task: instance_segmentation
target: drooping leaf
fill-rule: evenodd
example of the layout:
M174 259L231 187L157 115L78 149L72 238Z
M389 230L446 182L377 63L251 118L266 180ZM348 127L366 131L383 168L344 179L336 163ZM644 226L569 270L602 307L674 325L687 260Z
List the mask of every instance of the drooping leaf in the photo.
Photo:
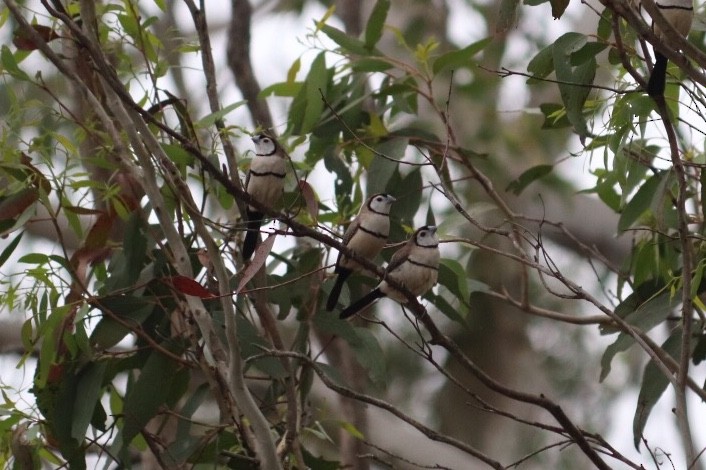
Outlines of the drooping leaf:
M577 133L582 137L588 135L588 130L584 114L584 105L591 89L597 68L597 63L594 56L577 66L572 65L572 55L586 45L587 39L585 35L577 33L566 33L555 41L552 50L553 61L562 99L567 111L567 116Z
M21 232L5 247L0 255L0 268L7 261L14 251L21 240L25 232Z
M656 196L664 196L663 192L657 190L662 184L664 179L668 177L668 172L660 172L647 179L625 207L622 212L619 220L618 227L618 231L624 231L634 226L642 215L651 207Z
M468 67L472 65L471 58L477 54L490 44L493 40L493 38L485 38L469 45L464 48L446 53L440 56L434 60L432 68L433 72L435 75L445 69L450 68L455 69L463 67Z
M672 310L677 301L671 298L670 292L663 292L644 303L634 311L625 317L626 322L637 327L643 331L647 332L655 326L665 320L672 312ZM635 342L634 338L628 333L621 332L615 342L607 347L601 359L601 372L599 380L603 381L610 372L612 359L620 352L625 351L632 346Z
M139 328L154 310L154 304L149 298L121 295L94 299L93 304L104 312L103 316L94 329L90 337L90 343L94 345L96 349L101 350L111 348L117 344L135 328ZM118 317L122 322L116 320L113 316Z
M367 169L367 179L366 194L370 195L387 191L389 182L399 165L396 160L400 160L404 157L404 153L408 143L407 139L392 139L384 142L377 146L375 150L388 158L377 155L374 156L372 161Z
M4 198L0 202L0 220L6 220L13 219L21 214L29 207L35 203L39 198L39 191L34 187L29 187L23 189Z
M509 183L505 190L518 195L529 185L533 182L549 174L553 171L553 165L542 164L532 167L525 171L515 180Z
M258 356L262 355L264 349L269 349L273 346L262 337L259 330L246 318L239 313L236 317L237 334L241 345L243 359L247 360L254 356ZM278 358L265 356L264 357L249 361L247 366L253 366L274 379L281 379L287 376L287 372Z
M542 125L542 129L559 129L569 127L571 124L567 118L564 106L556 103L544 103L540 105L540 110L545 119Z
M71 426L71 434L73 438L80 442L84 439L89 424L93 417L96 406L102 395L102 383L106 368L106 362L90 362L79 372L76 389L76 399L73 406L73 416Z
M363 55L364 56L369 54L369 51L365 43L357 39L350 36L339 29L328 25L321 25L319 29L338 45L339 45L344 53Z
M202 118L195 123L194 122L194 127L199 128L206 128L211 126L215 124L217 120L222 120L226 116L239 107L247 103L246 101L239 101L226 106L215 112L207 115Z
M468 275L459 262L453 259L441 259L439 267L439 283L445 287L463 304L467 306L470 296L468 285Z
M315 223L318 218L319 210L318 204L318 200L316 192L312 186L306 181L300 180L298 185L300 194L303 199L304 199L308 214Z
M21 81L29 81L30 79L28 75L24 71L20 69L17 61L14 55L7 45L3 45L0 51L0 62L4 71L8 72L12 77Z
M706 359L706 334L698 335L698 340L695 340L696 345L692 356L692 360L695 365L697 365L705 359Z
M533 77L527 80L528 84L539 81L537 79L545 78L554 71L553 45L550 45L538 52L528 63L527 70Z
M39 46L35 42L34 38L25 29L20 27L14 30L12 43L20 50L31 51L38 49ZM44 25L36 24L29 25L41 38L45 42L49 42L60 37L52 28Z
M357 359L360 363L367 371L371 382L379 386L385 383L386 375L386 369L383 351L378 342L376 337L366 328L354 327L354 329L359 341L350 344L356 355Z
M384 25L390 6L390 0L378 0L373 8L367 23L365 33L365 46L368 50L372 51L380 39L381 38Z
M155 416L160 406L166 402L172 392L171 388L180 366L161 351L153 350L150 354L137 379L131 385L126 392L123 409L123 416L124 422L122 430L115 442L115 446L119 449L130 444L133 439L144 427L151 418ZM175 345L163 344L171 353L176 353L180 350Z
M644 369L640 390L637 401L637 405L633 421L633 435L635 448L639 450L639 445L643 436L643 432L648 418L653 408L669 384L669 378L655 365L654 361L650 360ZM662 345L662 350L673 358L678 357L680 352L682 331L680 327L676 327L669 337Z
M562 16L569 4L571 0L549 0L552 8L552 15L554 19L558 19Z
M325 106L322 95L326 96L328 85L328 71L326 67L325 54L321 53L314 59L307 77L304 90L306 94L306 107L302 121L300 133L305 134L311 131L320 119Z
M240 293L242 290L260 269L265 263L277 237L277 233L272 233L265 238L258 246L254 253L252 260L244 272L235 293Z

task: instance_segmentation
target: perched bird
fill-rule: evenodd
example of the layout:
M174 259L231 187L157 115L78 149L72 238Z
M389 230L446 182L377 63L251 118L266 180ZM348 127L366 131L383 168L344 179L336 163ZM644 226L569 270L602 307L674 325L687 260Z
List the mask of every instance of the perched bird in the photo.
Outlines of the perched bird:
M258 134L251 138L255 146L256 157L252 160L250 170L247 177L245 187L248 194L264 205L272 207L276 205L282 197L287 167L286 155L284 151L274 139L264 134ZM253 253L260 238L259 229L263 222L263 214L259 212L253 206L248 206L246 213L247 217L247 231L243 245L242 254L244 260L249 260Z
M681 35L685 37L687 36L691 27L693 16L693 0L657 0L656 5L667 22ZM666 78L666 72L668 59L654 47L655 60L655 64L651 75L649 79L647 89L648 95L654 97L663 95L665 90ZM659 38L665 37L663 33L655 24L655 31Z
M437 226L425 226L418 229L402 248L393 255L386 269L385 277L375 289L343 310L340 315L340 319L345 319L357 313L380 298L387 296L401 303L407 303L407 297L401 292L388 285L387 279L394 281L403 286L411 293L416 296L424 294L437 282L440 257L438 246L439 240L436 234Z
M390 208L395 198L387 194L375 194L366 200L355 219L345 232L342 243L362 258L373 260L380 252L384 246L389 235L390 224L389 217ZM339 254L334 272L338 275L336 281L329 295L326 305L328 311L334 310L344 283L352 272L363 269L360 264L340 253Z

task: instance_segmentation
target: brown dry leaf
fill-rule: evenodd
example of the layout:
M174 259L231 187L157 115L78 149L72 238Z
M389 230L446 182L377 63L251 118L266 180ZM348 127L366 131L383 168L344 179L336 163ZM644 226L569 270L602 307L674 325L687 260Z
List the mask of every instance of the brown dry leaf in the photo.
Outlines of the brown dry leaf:
M254 276L264 264L276 238L276 234L273 233L268 236L257 248L254 253L252 260L244 272L239 284L236 290L235 294L239 294L245 286Z

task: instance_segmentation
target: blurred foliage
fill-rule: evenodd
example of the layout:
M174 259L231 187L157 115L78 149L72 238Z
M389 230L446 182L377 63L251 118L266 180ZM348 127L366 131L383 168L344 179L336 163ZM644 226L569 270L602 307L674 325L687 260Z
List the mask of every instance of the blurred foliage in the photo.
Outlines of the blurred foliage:
M702 153L691 139L704 132L701 115L693 113L678 134L679 158L688 163L683 183L663 155L669 148L654 136L659 109L638 87L617 56L627 53L633 68L645 71L644 61L631 47L619 51L612 35L610 9L603 12L594 34L569 32L534 50L526 65L529 86L555 91L552 101L539 103L534 115L503 123L497 112L499 80L478 70L501 63L505 45L489 35L458 46L419 29L397 29L388 21L395 2L376 0L358 38L333 25L334 5L313 25L309 38L317 54L306 71L298 58L283 79L267 85L259 96L288 99L286 127L277 138L294 157L285 196L286 218L322 232L341 234L368 194L385 191L396 198L390 242L403 242L420 222L438 223L451 242L439 270L439 287L424 296L425 304L438 321L460 336L498 344L490 334L503 321L485 315L480 305L500 299L526 313L563 308L569 325L583 316L565 301L566 296L607 317L599 323L601 334L617 336L602 354L600 380L606 379L617 356L636 344L636 332L667 331L657 352L677 359L685 350L696 366L706 355L702 297L704 281ZM81 470L90 454L128 468L134 452L151 452L163 468L206 465L222 468L257 468L250 426L230 405L227 387L212 374L209 342L184 297L198 297L215 327L211 335L228 345L228 321L217 289L220 280L204 253L213 241L227 267L229 290L234 294L245 269L237 255L244 224L233 213L236 193L222 182L248 170L249 154L229 163L218 134L240 139L248 133L228 119L244 102L235 102L196 119L194 99L171 88L170 76L179 71L164 58L165 41L156 28L167 5L163 2L97 2L94 46L109 56L108 71L87 59L87 69L70 72L44 60L40 45L59 51L61 41L76 41L74 53L89 57L74 30L80 7L72 2L64 12L22 10L32 29L21 28L6 5L0 18L3 33L13 32L13 44L0 48L0 100L5 118L0 139L0 230L8 241L0 255L0 267L15 259L19 275L5 277L0 298L4 309L28 312L21 336L26 351L17 367L24 368L37 356L32 389L37 406L25 411L4 391L0 425L0 461L15 468L39 468L39 462ZM395 322L370 328L342 321L320 308L332 284L320 274L332 252L330 245L304 243L277 249L263 258L268 296L290 351L319 361L313 331L345 340L376 391L397 385L401 409L416 400L408 385L437 366L417 332L395 336L408 342L387 343ZM603 163L592 167L594 186L582 192L594 194L618 218L616 227L595 227L609 238L627 231L633 234L631 251L624 261L606 260L594 249L584 250L597 287L582 290L580 275L555 264L540 231L522 226L532 221L510 208L510 193L522 197L540 185L565 197L576 196L559 174L552 150L563 153L571 132L579 138L584 153ZM282 458L289 465L318 469L341 468L342 463L317 455L329 444L330 420L314 402L312 366L299 355L288 363L266 352L274 343L246 289L236 299L235 326L247 378L276 443L287 437L287 380L296 379L302 433L310 438ZM90 110L75 113L68 78L83 80L110 114L110 100L104 88L120 86L147 125L139 130L122 128L113 135ZM650 414L669 385L669 378L653 361L644 366L632 431L638 448ZM22 243L40 208L55 226L67 225L81 244L71 250L58 235L56 250L24 252ZM123 169L138 164L132 133L149 132L159 146L150 150L154 167L142 169L142 179L128 180ZM674 124L685 111L678 100L686 94L699 109L703 95L700 85L670 83L667 94ZM173 241L157 220L165 209L188 252L193 278L181 274ZM306 177L315 169L332 178L333 200L323 202ZM684 345L681 293L687 291L694 304L692 335ZM523 15L516 2L501 2L499 24L509 27ZM377 280L354 275L340 299L349 300ZM400 364L405 343L420 361L391 376L388 364ZM215 396L220 419L207 423L196 417ZM196 217L176 178L201 197ZM684 282L684 246L693 248L692 281ZM595 90L597 78L605 67L612 72L610 89ZM638 41L633 29L618 19L624 45ZM578 359L576 372L563 385L582 392ZM336 384L343 381L335 365L318 362ZM143 195L148 180L158 186L161 202ZM569 2L551 2L551 15L561 18ZM368 437L348 422L336 425L357 437ZM302 10L305 2L278 2L278 8ZM570 293L560 294L545 283L550 276ZM157 434L169 424L175 429L168 442ZM545 360L558 369L566 363L557 354ZM452 81L463 71L471 74L470 84ZM191 54L195 45L184 40L178 53ZM538 456L539 465L565 460ZM554 435L530 442L539 449ZM515 455L502 455L496 458L509 463ZM102 180L92 168L107 172ZM501 149L516 159L500 157ZM593 295L607 292L608 301ZM678 229L688 223L688 235Z

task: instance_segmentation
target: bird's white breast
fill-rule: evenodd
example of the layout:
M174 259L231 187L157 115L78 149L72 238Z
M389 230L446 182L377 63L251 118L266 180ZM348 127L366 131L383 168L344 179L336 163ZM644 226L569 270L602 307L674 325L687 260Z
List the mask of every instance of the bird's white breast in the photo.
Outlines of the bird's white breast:
M286 163L284 159L274 156L259 156L254 158L251 164L251 172L247 188L247 192L257 200L266 205L273 206L278 202L282 195L284 184L284 178L276 175L284 175L286 172Z

